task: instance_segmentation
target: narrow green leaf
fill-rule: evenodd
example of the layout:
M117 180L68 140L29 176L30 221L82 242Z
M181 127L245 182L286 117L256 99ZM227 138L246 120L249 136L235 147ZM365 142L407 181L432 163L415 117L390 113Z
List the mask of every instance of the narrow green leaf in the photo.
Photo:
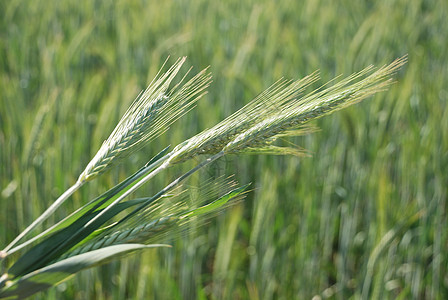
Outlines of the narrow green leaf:
M102 216L84 231L82 235L74 236L74 234L99 213L101 210L85 214L70 225L51 235L28 251L17 260L13 266L7 272L14 276L21 276L44 266L57 258L65 252L86 238L100 226L106 222L111 218L122 211L137 204L141 204L145 199L135 199L137 200L128 201L121 203Z
M154 245L131 244L123 244L108 247L96 250L75 256L55 263L46 267L37 270L17 280L7 283L5 288L0 293L0 298L17 299L22 299L30 296L36 293L47 289L68 279L78 272L82 270L94 267L108 262L112 260L135 251L157 247L170 247L169 245L153 244Z
M151 171L161 162L168 152L170 146L168 146L151 159L146 165L131 176L111 189L101 195L88 203L42 233L22 245L21 248L25 247L24 246L55 232L70 225L83 215L104 206L113 201L122 194L129 190L132 186L136 184L136 180Z
M69 225L79 218L82 215L94 209L102 208L111 202L122 194L136 183L138 182L137 180L152 170L156 167L158 162L168 153L170 146L168 146L154 156L146 165L120 183L85 205L64 219L51 229L50 233L54 232Z
M156 162L163 158L168 152L170 148L170 145L166 147L153 157L145 166L145 167L149 167L155 164L156 164Z
M113 207L87 227L84 226L94 218L106 207L118 197L133 186L138 183L140 178L152 170L162 161L170 147L166 147L153 158L142 168L133 175L105 193L84 206L73 214L59 223L50 232L46 234L47 239L43 241L31 249L24 255L23 254L8 272L16 276L21 276L42 267L61 256L64 252L70 249L85 239L111 218L123 210L135 204L141 204L143 199L128 201ZM49 233L54 234L48 237ZM79 230L82 230L79 234Z

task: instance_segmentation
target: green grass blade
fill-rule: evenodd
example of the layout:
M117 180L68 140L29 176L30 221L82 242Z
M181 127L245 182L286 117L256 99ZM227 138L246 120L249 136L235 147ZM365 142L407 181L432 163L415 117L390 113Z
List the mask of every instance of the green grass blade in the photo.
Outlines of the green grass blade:
M15 281L6 282L6 287L0 291L0 298L15 299L22 299L30 296L36 293L47 289L68 279L78 272L82 270L94 267L108 262L111 260L133 252L145 249L157 247L170 247L166 245L155 244L153 245L131 244L122 244L99 249L69 258L37 270Z
M143 202L142 200L134 200L121 203L103 215L94 223L83 230L82 234L75 236L75 233L79 231L87 223L101 212L101 210L91 212L82 216L69 226L51 235L28 251L17 260L9 270L8 273L15 277L21 276L42 267L58 258L65 252L86 238L100 226L106 222L115 215L128 208Z
M51 232L53 232L61 228L68 226L76 220L81 216L91 211L101 209L107 206L111 202L129 189L138 182L140 178L152 170L162 162L167 154L169 150L170 146L167 146L150 160L147 164L135 173L123 181L100 196L90 202L65 219L57 225L57 227L53 228Z
M159 163L164 161L170 147L168 146L156 155L143 167L135 173L117 185L83 206L56 224L37 236L18 246L10 250L9 253L13 253L39 239L69 226L82 216L88 214L90 212L104 207L132 187L136 182L140 178L155 168Z

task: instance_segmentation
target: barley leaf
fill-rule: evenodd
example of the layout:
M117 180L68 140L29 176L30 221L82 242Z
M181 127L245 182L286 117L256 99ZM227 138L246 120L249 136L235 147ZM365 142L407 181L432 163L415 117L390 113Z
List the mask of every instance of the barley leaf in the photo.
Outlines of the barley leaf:
M152 245L132 244L123 244L108 247L81 254L55 263L35 271L14 281L10 281L3 290L0 291L0 298L15 299L22 299L30 296L36 293L47 289L68 279L78 272L82 270L94 267L108 262L113 259L116 259L132 252L155 247L170 247L167 245L162 245L156 244Z
M111 202L117 197L118 197L131 187L143 176L153 169L159 160L163 158L168 152L170 146L168 146L151 159L145 166L132 175L127 178L123 181L101 195L88 203L66 218L59 223L53 228L51 232L54 232L69 225L74 222L82 216L94 210L100 209L106 206Z
M32 243L37 240L49 235L68 226L73 223L84 215L88 215L92 211L103 208L109 203L111 202L136 184L137 180L152 170L162 161L168 152L170 146L168 146L152 158L145 166L123 181L101 195L83 206L65 218L42 233L19 246L11 250L12 253L23 247Z
M55 260L65 252L86 238L100 226L106 222L115 215L128 208L141 203L143 201L138 199L132 201L128 201L121 203L100 217L96 222L85 228L83 228L89 221L101 212L101 210L95 211L84 215L79 218L69 226L51 235L28 251L18 259L14 265L9 270L9 274L10 274L16 277L24 275L44 266L49 263ZM83 229L81 234L74 235L81 229Z

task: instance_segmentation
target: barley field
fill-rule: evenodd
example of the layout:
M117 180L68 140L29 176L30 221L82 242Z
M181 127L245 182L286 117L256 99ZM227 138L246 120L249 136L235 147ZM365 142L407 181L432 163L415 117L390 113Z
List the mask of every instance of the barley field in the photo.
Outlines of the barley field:
M379 67L407 54L407 62L395 75L395 83L384 91L356 105L312 122L319 130L310 135L280 140L283 145L295 144L306 149L306 156L230 155L220 159L184 183L193 189L205 181L231 175L241 184L252 183L246 198L204 222L192 222L188 231L163 237L160 242L171 244L172 248L151 249L80 273L71 279L37 295L33 299L439 299L448 297L448 2L441 0L330 1L326 0L238 1L151 1L135 0L101 1L80 0L54 1L0 0L0 248L9 243L62 193L73 184L134 99L149 84L168 57L171 64L184 55L195 74L208 66L213 78L207 94L198 101L195 108L171 126L171 130L126 159L122 163L81 188L43 224L52 224L136 171L167 145L175 145L214 125L247 103L281 77L299 79L319 69L322 84L341 74L347 76L372 64ZM141 188L135 195L149 196L195 164L195 160L170 169Z

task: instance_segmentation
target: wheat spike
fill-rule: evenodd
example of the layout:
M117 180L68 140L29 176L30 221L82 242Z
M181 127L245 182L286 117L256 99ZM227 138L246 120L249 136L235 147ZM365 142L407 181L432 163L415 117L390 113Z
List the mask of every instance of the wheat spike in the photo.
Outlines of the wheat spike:
M176 62L166 73L157 76L145 91L140 94L127 111L109 137L102 145L96 154L79 177L78 181L82 182L91 180L106 170L122 158L137 150L147 142L154 139L166 131L172 123L181 117L191 107L193 103L203 95L210 82L211 76L204 70L198 74L182 86L178 84L169 91L169 86L179 71L185 61L185 57Z
M229 142L241 133L258 123L281 107L294 100L297 96L301 94L306 87L319 79L318 72L316 72L297 81L293 81L281 79L274 84L245 106L213 127L204 131L175 147L172 153L171 160L172 163L179 163L201 154L215 154L222 150Z
M100 239L93 242L86 243L86 245L81 246L77 248L58 259L59 260L65 259L80 254L118 244L146 242L149 238L149 237L158 233L165 230L174 225L178 222L178 218L170 216L166 216L168 217L163 217L157 220L128 229L115 232Z
M393 82L389 77L406 62L406 57L394 61L389 65L383 67L374 72L363 79L353 83L354 81L367 75L373 68L369 67L359 72L352 75L331 87L313 92L298 100L285 103L273 114L239 135L235 139L225 146L224 151L228 153L235 153L243 150L248 147L254 149L258 147L263 148L279 135L303 125L310 121L321 117L348 106L356 103L378 92L383 90Z

